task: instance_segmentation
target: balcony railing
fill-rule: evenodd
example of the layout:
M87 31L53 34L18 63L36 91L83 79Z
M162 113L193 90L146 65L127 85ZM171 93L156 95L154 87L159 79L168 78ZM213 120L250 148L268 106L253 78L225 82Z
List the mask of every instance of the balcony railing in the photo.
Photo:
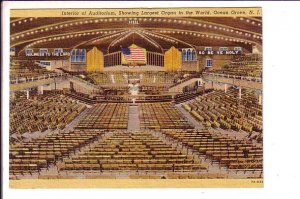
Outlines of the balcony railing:
M176 86L191 79L196 78L200 78L201 76L201 74L197 73L193 74L192 74L180 80L171 86L169 87L171 88Z
M98 86L91 83L79 77L74 76L72 77L75 81L76 80L85 84L88 86L92 87L96 89L100 89L99 88Z
M203 72L203 75L209 75L215 77L221 77L233 79L242 80L250 81L254 82L258 82L262 83L262 78L257 77L245 76L232 75L226 74L215 73Z
M65 73L51 73L49 74L41 75L37 76L27 77L21 77L10 79L10 84L17 84L31 82L42 80L55 78L60 77L65 77L69 75Z

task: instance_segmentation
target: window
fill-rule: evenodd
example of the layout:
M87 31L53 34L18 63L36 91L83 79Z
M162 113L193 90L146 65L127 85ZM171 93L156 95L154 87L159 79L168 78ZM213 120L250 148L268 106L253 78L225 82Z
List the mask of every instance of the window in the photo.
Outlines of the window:
M219 51L228 51L228 47L221 47L220 46Z
M185 60L190 61L191 59L191 50L189 48L187 51L187 59Z
M41 48L39 51L40 56L44 56L48 54L48 49L46 48Z
M192 48L185 48L183 49L182 50L182 61L193 61L197 60L196 51Z
M86 50L84 49L75 49L71 51L71 62L85 62L86 60Z
M54 55L60 55L63 51L63 49L61 48L56 48L58 49L54 49Z
M192 55L191 59L194 61L197 60L196 51L194 50L192 50Z
M240 47L234 47L234 51L242 51L242 48Z
M206 59L206 67L212 67L213 66L213 62L212 59Z
M32 56L33 54L33 50L31 49L26 49L25 52L26 56Z
M205 46L204 51L212 51L213 50L212 47L206 47Z

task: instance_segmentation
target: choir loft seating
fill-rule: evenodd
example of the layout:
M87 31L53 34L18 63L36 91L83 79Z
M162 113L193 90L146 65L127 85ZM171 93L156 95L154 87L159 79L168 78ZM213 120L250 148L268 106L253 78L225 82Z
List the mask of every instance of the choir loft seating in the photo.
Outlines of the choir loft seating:
M188 75L192 72L184 72L168 73L161 71L156 72L152 71L138 72L125 72L116 71L112 72L106 72L90 73L87 75L91 80L97 84L101 85L102 84L123 84L127 83L131 80L139 80L140 83L143 84L147 85L152 84L169 84L171 85L180 81L181 78L184 79L188 78L184 75Z

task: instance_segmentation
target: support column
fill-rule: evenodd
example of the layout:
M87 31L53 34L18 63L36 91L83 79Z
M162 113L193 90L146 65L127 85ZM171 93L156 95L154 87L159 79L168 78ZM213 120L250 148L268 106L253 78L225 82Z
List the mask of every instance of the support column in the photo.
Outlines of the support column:
M57 79L53 78L54 82L54 89L56 90L57 89L57 85L56 80Z
M29 90L26 90L26 95L28 100L30 96Z
M70 81L70 84L69 89L70 87L71 92L75 90L74 87L74 83Z
M202 85L200 80L197 80L197 87L203 86Z
M160 58L161 58L159 54L158 56L158 66L160 66Z
M259 104L262 105L262 96L263 95L259 94Z
M115 61L116 65L115 63L116 67L118 64L118 60L119 56L117 52L116 54L116 58L115 56L116 60Z
M42 85L40 86L38 86L38 94L42 94L41 95L43 94L43 90L44 86Z
M13 91L10 92L11 98L12 100L16 100L15 99L16 95L15 97L15 92Z
M224 90L226 94L227 92L227 84L224 84Z
M151 65L154 65L153 53L151 53Z
M243 98L242 97L241 87L239 87L239 99Z
M164 60L163 62L164 58L163 56L160 56L159 66L164 66Z
M113 64L115 67L116 63L116 54L114 54L113 57Z

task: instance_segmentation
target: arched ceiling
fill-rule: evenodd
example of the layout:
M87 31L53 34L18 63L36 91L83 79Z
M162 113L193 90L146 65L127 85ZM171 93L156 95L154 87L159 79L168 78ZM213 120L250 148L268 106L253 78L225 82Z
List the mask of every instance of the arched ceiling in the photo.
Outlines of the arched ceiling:
M262 42L262 23L261 18L229 17L209 17L187 18L175 18L159 17L153 18L149 17L147 18L11 18L10 26L11 38L10 36L11 47L15 47L18 52L22 52L25 48L65 48L69 49L76 48L91 48L95 46L104 52L113 52L119 50L121 46L128 46L133 43L153 51L160 52L173 46L180 48L191 47L196 48L199 46L241 46L250 50L253 45L261 46Z

